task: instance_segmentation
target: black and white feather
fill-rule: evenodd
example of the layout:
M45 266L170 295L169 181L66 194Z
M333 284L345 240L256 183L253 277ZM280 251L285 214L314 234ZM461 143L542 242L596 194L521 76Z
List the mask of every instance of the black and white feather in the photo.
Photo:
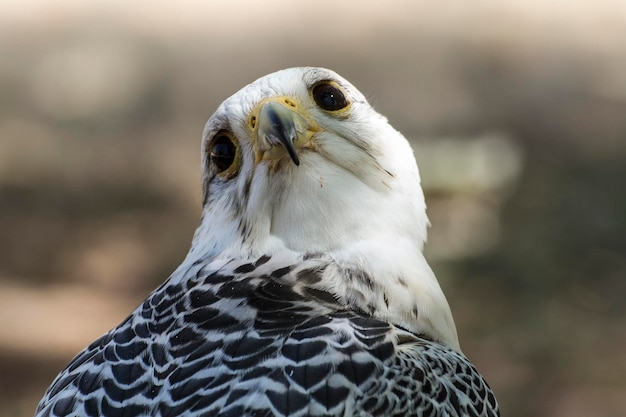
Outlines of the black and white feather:
M499 416L498 405L487 383L460 350L450 309L437 281L422 254L428 222L417 168L408 142L371 108L360 92L333 71L317 68L295 68L264 76L225 101L207 123L203 141L203 215L187 258L165 283L148 297L125 321L86 348L57 377L38 406L35 416L214 416L219 417L268 416Z

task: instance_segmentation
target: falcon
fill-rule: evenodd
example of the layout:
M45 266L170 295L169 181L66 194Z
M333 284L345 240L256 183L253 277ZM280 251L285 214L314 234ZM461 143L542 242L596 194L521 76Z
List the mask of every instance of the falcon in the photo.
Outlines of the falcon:
M205 125L202 144L202 215L188 255L172 275L120 324L80 352L47 390L36 411L36 417L69 416L253 417L299 416L499 416L497 401L484 379L461 351L451 311L437 280L422 253L429 223L418 170L410 145L353 85L331 70L310 67L286 69L258 79L223 102Z

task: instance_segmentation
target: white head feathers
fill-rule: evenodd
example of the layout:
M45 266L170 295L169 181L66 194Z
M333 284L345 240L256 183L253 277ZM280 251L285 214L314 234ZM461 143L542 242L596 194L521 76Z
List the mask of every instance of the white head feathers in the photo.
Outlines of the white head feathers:
M204 202L202 222L195 235L190 257L211 255L246 256L286 252L295 257L323 253L333 259L336 267L327 269L323 284L341 300L374 310L372 314L417 333L423 333L458 350L455 326L446 300L437 281L421 253L427 234L428 222L419 174L411 148L406 139L372 108L361 93L347 81L332 71L319 68L292 68L265 76L245 87L222 103L206 125L203 138L203 184ZM370 290L344 282L345 270L366 272L375 284ZM385 288L384 302L376 292L378 288Z

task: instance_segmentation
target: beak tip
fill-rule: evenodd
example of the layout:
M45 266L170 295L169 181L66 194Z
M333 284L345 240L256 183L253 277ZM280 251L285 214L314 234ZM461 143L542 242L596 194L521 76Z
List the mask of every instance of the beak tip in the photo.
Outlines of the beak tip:
M299 158L294 146L293 145L289 146L287 145L285 146L291 159L296 166L299 166L300 164Z

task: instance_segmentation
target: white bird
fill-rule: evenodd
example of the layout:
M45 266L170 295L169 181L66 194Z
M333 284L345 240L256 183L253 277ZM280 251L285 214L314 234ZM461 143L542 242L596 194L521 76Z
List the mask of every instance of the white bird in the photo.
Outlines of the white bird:
M262 77L223 102L205 125L202 146L203 213L189 253L179 268L122 323L83 350L55 380L37 407L36 416L260 416L499 416L497 401L484 379L461 352L451 311L437 280L421 252L427 236L428 220L417 165L407 140L376 112L356 88L333 71L319 68L291 68Z

